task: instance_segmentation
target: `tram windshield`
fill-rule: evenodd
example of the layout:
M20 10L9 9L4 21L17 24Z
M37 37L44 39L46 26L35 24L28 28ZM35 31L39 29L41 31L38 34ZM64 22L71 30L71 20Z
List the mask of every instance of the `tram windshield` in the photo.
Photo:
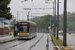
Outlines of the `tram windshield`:
M23 25L19 27L19 32L28 32L27 27L28 26Z

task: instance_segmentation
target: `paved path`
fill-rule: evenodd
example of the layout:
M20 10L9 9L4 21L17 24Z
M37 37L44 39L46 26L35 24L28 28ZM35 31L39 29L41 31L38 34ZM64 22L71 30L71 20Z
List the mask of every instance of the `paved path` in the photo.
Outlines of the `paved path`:
M48 33L49 37L49 50L54 50L54 46L51 40L51 37Z
M14 36L12 35L0 35L0 43L12 40L14 39Z

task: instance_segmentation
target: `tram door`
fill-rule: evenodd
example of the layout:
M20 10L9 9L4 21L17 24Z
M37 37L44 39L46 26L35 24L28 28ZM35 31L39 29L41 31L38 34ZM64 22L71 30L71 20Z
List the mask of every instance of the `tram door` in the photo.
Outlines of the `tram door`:
M17 24L14 24L14 37L17 36L18 31Z

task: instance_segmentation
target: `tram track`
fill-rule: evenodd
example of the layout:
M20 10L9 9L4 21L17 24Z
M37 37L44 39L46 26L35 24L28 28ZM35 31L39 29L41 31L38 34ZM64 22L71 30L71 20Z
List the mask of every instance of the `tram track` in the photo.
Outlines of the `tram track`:
M23 42L16 44L10 47L5 49L6 50L8 50L19 45L24 43L28 41L29 40L24 40ZM31 45L29 48L29 50L31 50L34 46L35 48L35 45L41 40L44 35L42 35L39 40L38 39L36 43L35 41L35 44ZM16 40L19 41L21 40Z
M16 41L20 43L17 43L5 49L6 50L10 49L11 48L15 47L28 41L29 40L25 40L21 42L19 41L21 40L16 40L15 43Z
M35 47L37 43L41 40L44 35L44 33L36 43L29 47L29 50L30 50L34 47Z
M39 34L38 36L31 40L19 40L17 39L15 41L7 42L7 43L0 44L0 48L1 48L1 50L11 50L11 49L14 50L14 48L18 47L18 46L23 46L23 43L24 43L24 46L26 44L26 45L29 45L27 46L28 47L28 50L31 50L33 47L35 47L37 43L42 39L43 35L40 36ZM33 42L31 45L31 42ZM33 41L35 41L34 43ZM27 49L26 47L25 49ZM40 37L38 38L38 37ZM29 43L30 42L30 44ZM36 39L37 39L37 40ZM29 47L28 46L29 46ZM18 49L19 49L19 48ZM23 48L24 49L24 48Z

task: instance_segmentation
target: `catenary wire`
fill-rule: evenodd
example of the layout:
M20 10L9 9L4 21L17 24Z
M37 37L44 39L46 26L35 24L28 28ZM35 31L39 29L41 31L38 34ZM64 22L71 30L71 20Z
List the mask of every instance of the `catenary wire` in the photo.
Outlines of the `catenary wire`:
M24 2L22 2L19 0L23 5L25 8L26 6L22 3ZM26 17L27 15L27 11L25 9Z
M35 4L34 6L33 0L32 3L35 9ZM36 9L35 10L38 12Z

